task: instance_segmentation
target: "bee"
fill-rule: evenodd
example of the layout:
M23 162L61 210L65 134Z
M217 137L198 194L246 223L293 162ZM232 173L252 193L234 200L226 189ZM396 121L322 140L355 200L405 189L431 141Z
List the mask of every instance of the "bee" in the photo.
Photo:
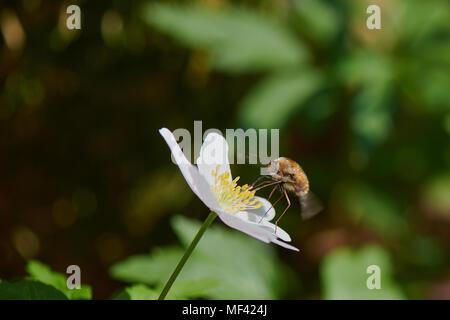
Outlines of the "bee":
M288 205L276 222L276 226L282 217L289 208L291 204L287 191L294 193L299 199L302 211L302 217L306 219L312 217L322 210L322 207L319 201L310 191L310 186L309 181L305 173L299 164L293 160L286 157L280 157L270 162L267 166L267 175L260 176L252 185L254 191L270 186L275 186L268 197L269 201L276 189L280 189L281 196L271 205L273 206L284 197L286 198ZM255 186L256 182L263 178L270 178L272 181L267 181Z

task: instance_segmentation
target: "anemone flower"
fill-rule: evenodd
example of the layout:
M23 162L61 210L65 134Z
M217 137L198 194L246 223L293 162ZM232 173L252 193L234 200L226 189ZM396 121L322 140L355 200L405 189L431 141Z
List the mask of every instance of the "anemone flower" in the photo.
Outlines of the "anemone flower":
M241 186L237 184L239 177L232 179L228 158L228 145L225 139L219 134L213 132L208 134L200 150L200 154L197 160L197 167L190 163L185 156L171 131L166 128L158 130L167 143L175 161L191 189L198 197L211 211L216 213L226 225L267 243L271 242L292 250L300 251L293 246L286 243L291 241L290 236L284 230L270 222L275 216L275 210L269 201L261 197L255 196L255 191L248 185Z
M182 151L171 131L166 128L158 130L170 148L173 159L180 169L185 179L192 190L198 197L211 211L182 257L163 289L158 299L163 301L187 260L208 227L217 216L228 226L245 233L255 238L267 243L271 242L292 250L299 251L295 246L287 244L292 239L285 231L270 222L275 215L275 210L268 200L255 196L255 192L249 185L238 186L239 177L232 179L228 158L228 144L222 136L216 133L209 133L206 137L197 160L197 167L190 163Z

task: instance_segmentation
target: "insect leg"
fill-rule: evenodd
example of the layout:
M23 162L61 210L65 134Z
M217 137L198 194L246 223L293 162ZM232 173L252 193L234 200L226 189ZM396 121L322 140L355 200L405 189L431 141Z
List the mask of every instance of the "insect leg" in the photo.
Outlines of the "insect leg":
M256 179L251 185L250 183L250 187L254 187L256 183L260 181L260 180L264 178L268 178L271 177L266 175L262 175Z
M288 205L279 218L276 220L275 225L275 233L276 235L277 227L278 223L285 213L289 208L291 205L291 204L290 200L286 191L287 190L283 188L283 195L285 196L288 203Z
M268 198L266 199L269 200L270 200L275 191L277 187L276 185L271 192Z
M257 191L263 188L274 185L278 184L282 184L284 182L280 181L276 181L274 182L269 182L268 184L261 186L259 186L254 189L251 190L253 191Z
M283 194L280 195L280 196L271 206L265 213L261 218L259 222L260 223L270 210L271 209L273 208L275 204L279 202L283 196ZM275 186L272 191L268 199L269 200L271 196L272 196L274 192L279 185L275 185Z
M272 181L264 181L255 186L252 186L252 185L248 188L253 190L254 189L260 190L259 189L264 187L264 185L267 185L272 183L274 181L270 180Z

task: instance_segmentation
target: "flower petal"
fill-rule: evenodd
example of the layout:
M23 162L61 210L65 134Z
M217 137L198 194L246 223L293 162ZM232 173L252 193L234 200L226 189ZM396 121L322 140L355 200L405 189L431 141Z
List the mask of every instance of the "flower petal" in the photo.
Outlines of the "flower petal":
M286 241L290 241L290 237L284 230L279 227L277 229L277 234L276 236L273 229L274 225L264 219L263 222L265 224L260 224L249 222L247 216L248 212L240 212L237 214L230 214L223 212L217 212L220 219L226 224L232 228L236 229L266 243L271 242L281 246L295 251L300 251L297 248L282 241L277 238L277 236L281 239Z
M297 251L301 251L299 249L291 245L279 240L276 239L271 241L272 242L283 247L299 252Z
M278 237L284 241L290 242L292 240L291 239L288 233L281 228L276 226L272 223L264 219L261 219L261 217L253 215L251 212L247 211L242 211L237 214L233 214L241 219L245 222L251 224L253 224L260 228L265 230L271 234L276 238ZM275 232L276 229L276 234Z
M278 227L266 220L262 220L261 223L262 227L263 227L271 232L271 233L275 234L275 228L276 230L276 236L284 241L289 242L291 241L291 238L288 233L278 226Z
M246 210L247 212L252 214L254 216L249 216L249 220L260 223L261 219L269 221L273 219L275 215L275 209L274 209L272 204L266 199L258 196L253 197L259 200L258 201L262 203L261 207L257 209L250 209Z
M216 169L217 166L219 166L218 175L229 172L229 182L232 178L228 158L228 145L224 137L217 133L213 132L207 135L201 147L199 156L196 162L200 173L207 181L211 186L215 185L215 178L212 174L212 171Z
M227 225L232 228L236 229L264 242L268 243L277 237L266 230L261 228L257 225L248 222L239 217L238 214L233 215L228 213L218 211L216 212L221 220Z
M188 161L177 142L173 134L166 127L159 130L171 150L173 156L188 184L193 191L211 210L216 212L224 223L231 227L247 234L266 243L272 242L281 246L292 250L299 251L298 249L278 239L279 238L285 241L291 241L290 236L282 229L277 227L275 232L275 225L269 222L275 215L275 211L269 201L260 197L256 197L264 204L261 208L235 214L231 214L224 211L219 205L215 197L210 188L215 182L211 172L216 169L217 165L220 165L218 175L228 172L230 181L232 180L228 160L228 146L225 139L218 134L212 133L207 136L201 150L199 158L196 162L200 165L198 169Z
M193 191L211 210L216 211L219 206L215 197L212 193L210 189L209 185L203 176L199 172L197 168L191 164L182 151L175 138L171 131L165 128L158 130L165 140L169 147L173 156L183 175L188 184Z

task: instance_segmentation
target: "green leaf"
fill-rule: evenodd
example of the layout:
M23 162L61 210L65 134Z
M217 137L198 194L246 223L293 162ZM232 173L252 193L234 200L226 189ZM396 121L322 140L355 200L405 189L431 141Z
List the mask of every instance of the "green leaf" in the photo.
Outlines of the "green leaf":
M289 30L275 21L252 10L230 6L216 10L211 8L199 5L184 5L184 6L159 3L146 6L143 11L144 20L160 30L168 33L184 44L192 48L206 50L212 54L216 69L232 72L243 72L259 70L273 70L281 68L291 68L305 61L308 54L301 44Z
M393 27L397 29L402 40L410 46L415 46L418 48L424 44L424 41L441 32L448 32L448 24L449 18L448 1L432 1L410 0L411 1L395 2L392 11L396 13L392 18Z
M192 298L196 298L207 297L209 290L218 284L218 280L208 279L200 279L198 280L183 280L175 282L166 297L166 300L184 300ZM143 284L139 284L128 287L115 298L117 300L156 300L159 296L162 290L163 286L160 286L156 289L151 288Z
M356 86L359 90L352 103L350 124L356 138L357 146L357 153L361 154L363 158L367 159L369 154L373 148L386 140L390 133L393 126L393 115L395 108L394 101L397 78L396 70L398 70L400 63L396 64L389 56L364 50L356 50L356 52L345 59L337 66L337 73L341 76L341 81L349 83Z
M450 78L448 70L450 70L450 64L447 63L444 67L437 65L424 64L415 75L415 78L419 87L422 88L424 100L427 103L421 107L427 111L435 112L438 111L446 111L450 110L450 92L448 89L450 86Z
M171 300L180 300L192 298L209 297L210 291L220 283L220 281L215 279L197 279L195 280L186 280L176 281L170 290L166 298L166 299ZM163 287L161 286L157 293L161 292Z
M388 136L393 126L391 102L391 93L387 86L377 85L373 85L371 86L365 86L359 93L353 103L353 108L351 118L351 122L352 128L356 136L359 140L360 145L364 152L368 152L376 145L384 141Z
M341 78L341 82L349 82L352 84L360 84L375 85L379 83L387 83L394 77L394 73L397 69L399 65L395 65L389 56L366 50L353 50L355 51L336 65L337 73Z
M322 262L320 271L322 286L322 299L405 299L404 294L392 278L392 265L390 257L383 248L376 246L367 246L358 250L352 250L349 248L341 248L334 251L325 258ZM367 285L367 280L372 274L372 272L367 273L367 268L372 265L377 265L380 269L381 289L369 289Z
M302 27L302 31L312 39L323 43L330 42L338 33L341 22L337 12L330 3L329 1L319 0L305 0L303 1L295 1L294 5L296 12L300 18L301 22L298 24Z
M86 285L82 285L80 289L69 289L67 286L67 280L66 275L56 272L52 271L48 266L38 261L32 260L28 262L26 269L32 280L36 280L46 284L50 285L63 292L68 298L72 300L81 299L92 299L92 291L90 287Z
M400 216L400 211L394 200L386 195L376 191L369 186L362 183L352 183L342 185L338 192L338 196L343 206L343 208L348 213L350 218L355 222L359 223L375 231L384 236L399 237L405 234L408 230L404 217Z
M159 294L157 291L152 289L145 285L142 284L139 284L128 287L118 295L115 299L116 300L155 300L158 298Z
M302 71L304 72L285 73L273 75L264 80L246 96L241 106L240 116L244 124L249 127L264 128L277 128L282 127L290 116L301 107L305 101L318 91L322 84L322 80L319 74L313 71Z
M281 297L286 289L290 270L276 259L273 248L250 237L233 230L215 224L209 228L188 260L173 287L169 292L168 299L179 299L186 297L221 299L273 299ZM168 279L185 250L167 247L147 256L143 255L132 257L111 267L111 274L114 278L129 282L142 282L161 288ZM185 248L190 243L200 227L200 223L181 217L175 217L172 221L172 226Z
M184 252L181 248L167 247L163 249L158 249L150 255L135 255L113 265L110 269L110 273L112 277L126 282L133 283L139 282L151 284L159 284L168 279L168 275L175 267Z
M189 267L186 271L185 278L197 278L201 276L207 278L220 280L220 285L211 289L211 297L225 299L237 298L242 299L272 299L280 296L286 288L289 271L285 266L275 259L273 248L248 236L217 224L209 228L195 250L195 259L188 261ZM200 227L199 223L178 215L172 221L173 228L185 247L189 244Z
M21 281L12 283L8 282L0 282L0 300L67 300L67 297L63 293L51 286L35 281Z

